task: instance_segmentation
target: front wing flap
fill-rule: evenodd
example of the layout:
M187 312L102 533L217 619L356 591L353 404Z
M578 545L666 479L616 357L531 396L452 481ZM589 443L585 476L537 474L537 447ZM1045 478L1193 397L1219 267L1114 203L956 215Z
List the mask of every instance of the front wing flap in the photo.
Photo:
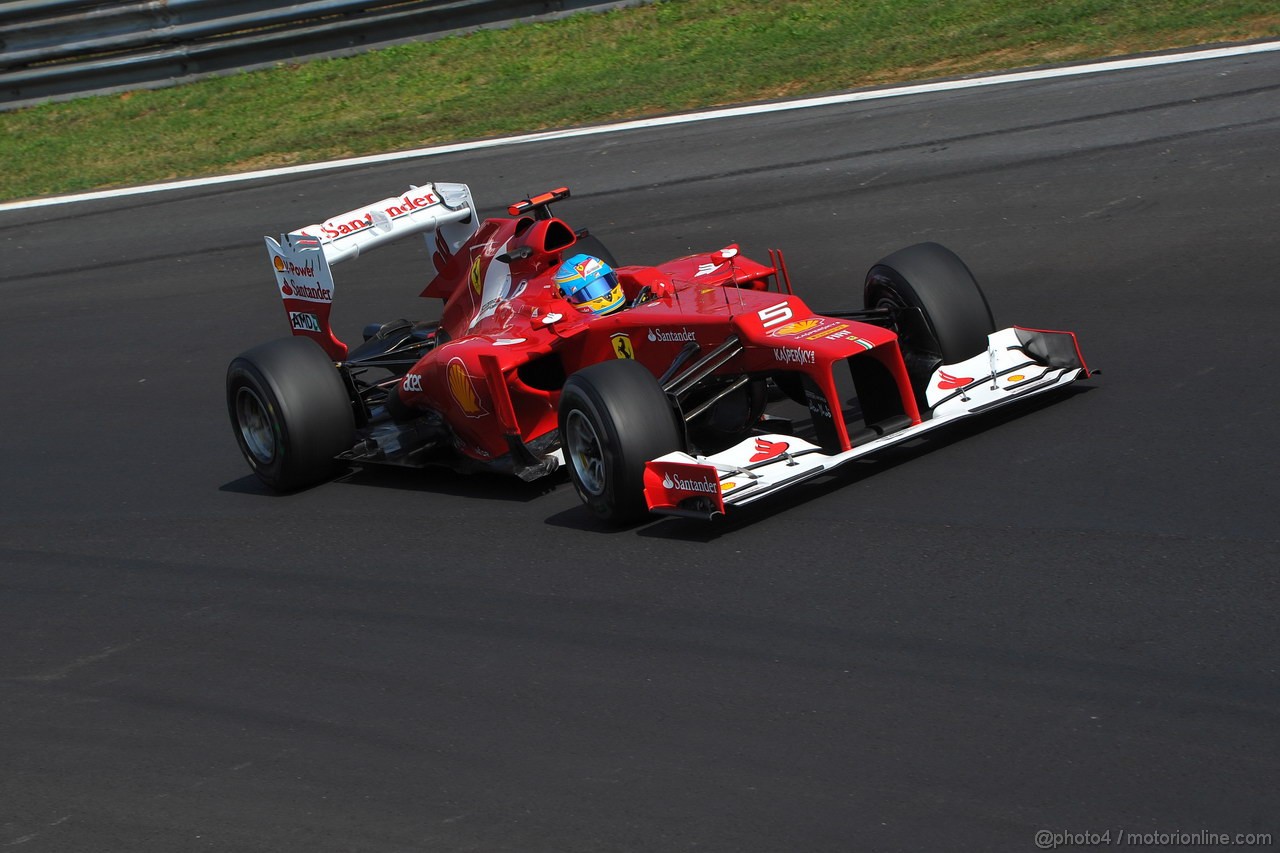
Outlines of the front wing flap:
M683 452L674 452L647 462L644 480L648 509L657 514L710 519L725 513L728 507L747 504L895 444L901 443L948 424L1050 391L1090 376L1072 333L1012 327L990 334L987 351L960 363L940 366L931 376L927 396L931 412L927 419L835 454L793 435L758 434L716 454L696 457Z

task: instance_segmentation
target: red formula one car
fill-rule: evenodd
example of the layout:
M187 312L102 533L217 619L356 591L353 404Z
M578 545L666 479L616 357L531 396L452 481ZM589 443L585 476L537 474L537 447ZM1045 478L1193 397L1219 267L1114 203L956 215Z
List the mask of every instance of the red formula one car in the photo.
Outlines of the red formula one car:
M549 205L570 196L563 188L511 205L508 217L480 221L467 186L437 182L266 241L293 335L255 347L233 360L227 374L228 407L237 440L253 471L272 488L291 491L330 478L344 466L377 464L500 471L533 481L566 466L579 496L601 518L623 522L652 512L708 519L936 427L1064 386L1090 375L1072 333L1019 328L995 329L987 302L967 267L950 250L927 242L884 257L866 276L863 307L835 314L816 314L794 293L781 253L770 250L768 264L747 259L733 246L652 266L620 266L597 239L551 215ZM425 235L436 273L420 295L444 301L440 322L395 321L366 327L363 343L351 349L332 332L329 316L335 290L331 266L415 232Z

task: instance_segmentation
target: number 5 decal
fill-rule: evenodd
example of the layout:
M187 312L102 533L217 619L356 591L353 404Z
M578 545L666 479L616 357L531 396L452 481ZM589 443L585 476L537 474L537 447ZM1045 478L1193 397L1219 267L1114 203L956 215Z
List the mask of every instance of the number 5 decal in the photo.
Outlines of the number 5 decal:
M758 316L761 320L764 328L768 328L783 323L792 318L793 313L787 302L782 302L758 311Z

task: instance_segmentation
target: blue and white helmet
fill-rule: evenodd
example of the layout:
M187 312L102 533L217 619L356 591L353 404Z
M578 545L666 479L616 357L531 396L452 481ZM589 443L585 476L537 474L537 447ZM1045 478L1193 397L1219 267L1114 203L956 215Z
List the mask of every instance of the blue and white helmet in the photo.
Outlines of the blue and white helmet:
M624 295L615 272L605 261L586 254L577 254L564 262L556 272L554 280L562 296L580 311L606 315L624 306Z

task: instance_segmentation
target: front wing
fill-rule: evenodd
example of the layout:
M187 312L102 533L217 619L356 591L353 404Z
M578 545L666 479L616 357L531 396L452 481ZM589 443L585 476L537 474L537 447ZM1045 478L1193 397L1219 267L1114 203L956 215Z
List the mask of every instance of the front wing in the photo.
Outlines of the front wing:
M798 437L778 434L757 434L723 451L704 457L676 451L648 462L644 478L646 500L652 513L706 519L724 514L728 506L745 505L890 446L905 442L945 425L1063 387L1090 375L1073 334L1013 327L990 334L987 351L958 364L940 366L931 377L927 396L931 414L927 419L835 454Z

